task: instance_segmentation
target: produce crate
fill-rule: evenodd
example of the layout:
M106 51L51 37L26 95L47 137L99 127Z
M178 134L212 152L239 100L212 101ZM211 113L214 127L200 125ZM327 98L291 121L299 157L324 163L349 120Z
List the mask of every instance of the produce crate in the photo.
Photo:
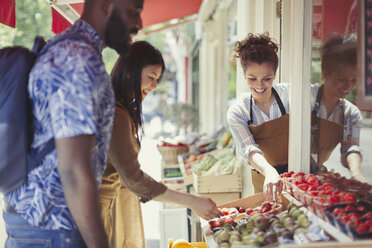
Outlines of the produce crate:
M179 167L183 177L184 183L187 185L192 185L194 180L193 178L194 178L192 170L192 164L197 162L200 161L201 158L199 158L191 162L189 161L187 161L190 154L184 154L182 155L178 155L178 161ZM196 157L203 157L207 155L214 155L221 151L219 150L214 150L209 152L197 155ZM191 164L191 168L186 168L186 166L190 166Z
M236 192L241 193L242 189L242 175L241 168L237 168L235 174L225 175L212 175L204 176L200 174L193 173L193 185L195 189L196 193L200 194L201 193L223 193Z
M349 245L344 247L348 247L372 247L372 240L364 241L357 241L353 246L352 239L340 231L334 226L327 222L326 222L319 218L310 211L303 207L303 204L287 193L284 193L281 198L281 202L284 209L288 206L289 203L293 203L299 207L312 221L316 221L325 231L329 236L333 237L334 241L328 242L316 242L304 244L281 244L279 247L319 247L343 247L343 245L347 244ZM254 208L260 205L266 201L263 192L252 196L233 201L228 202L220 205L217 207L222 208L237 207L239 206L245 208ZM201 224L204 236L207 244L209 248L217 248L218 245L215 239L207 221L201 219ZM249 247L244 245L241 247ZM363 246L357 246L361 244Z
M182 174L183 180L185 184L185 185L189 185L193 184L193 177L192 173L190 174L188 174L187 170L185 168L185 164L182 156L179 155L178 158L178 162L180 170Z

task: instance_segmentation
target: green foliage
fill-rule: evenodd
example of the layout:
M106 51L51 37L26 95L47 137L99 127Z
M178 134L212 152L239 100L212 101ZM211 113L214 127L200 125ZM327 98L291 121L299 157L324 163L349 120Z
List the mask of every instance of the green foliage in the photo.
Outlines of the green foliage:
M44 36L45 39L50 39L53 35L51 28L51 9L50 5L48 1L42 0L16 0L16 28L14 29L6 26L0 23L0 46L23 45L31 50L35 35L39 35Z
M236 69L233 64L229 63L228 68L228 74L229 78L228 87L228 99L232 99L236 98Z
M166 106L165 110L164 108L163 118L170 121L174 123L176 127L176 132L177 136L182 128L185 132L186 135L191 127L191 130L193 130L198 126L199 122L199 118L198 111L197 107L191 104L179 102L175 102L175 103Z
M157 48L163 53L164 48L165 32L166 31L162 31L154 33L153 33L150 35L149 35L142 39L147 41L151 44Z
M108 73L110 74L119 56L116 52L116 51L110 48L105 48L103 51L102 57L105 64L105 68Z

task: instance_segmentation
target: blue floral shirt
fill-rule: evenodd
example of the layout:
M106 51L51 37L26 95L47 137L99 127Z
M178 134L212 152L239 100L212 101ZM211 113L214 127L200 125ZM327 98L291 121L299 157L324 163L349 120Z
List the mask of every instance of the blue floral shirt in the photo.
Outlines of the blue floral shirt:
M114 116L115 104L113 89L103 63L101 53L103 46L103 42L96 31L86 21L78 20L73 26L60 35L78 33L91 41L68 39L63 40L50 47L46 53L39 57L30 74L28 90L34 104L33 108L35 132L31 153L36 154L41 150L47 141L54 137L55 139L72 137L82 135L95 135L95 142L92 159L92 168L99 186L104 172L107 152L109 147ZM57 168L57 158L55 149L47 155L40 166L30 172L28 176L28 181L16 190L5 195L6 200L11 204L16 211L32 225L47 229L78 229L66 203L60 177Z

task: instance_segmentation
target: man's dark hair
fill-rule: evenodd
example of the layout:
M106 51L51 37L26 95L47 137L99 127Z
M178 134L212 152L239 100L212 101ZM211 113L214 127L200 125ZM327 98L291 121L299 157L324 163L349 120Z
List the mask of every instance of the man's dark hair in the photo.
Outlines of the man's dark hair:
M120 56L113 69L111 76L117 103L121 104L128 112L134 124L138 142L141 141L138 132L143 123L142 112L141 74L143 68L149 65L161 65L162 69L158 83L160 82L165 70L165 64L161 52L156 48L146 41L137 41L132 44L130 48L128 56Z

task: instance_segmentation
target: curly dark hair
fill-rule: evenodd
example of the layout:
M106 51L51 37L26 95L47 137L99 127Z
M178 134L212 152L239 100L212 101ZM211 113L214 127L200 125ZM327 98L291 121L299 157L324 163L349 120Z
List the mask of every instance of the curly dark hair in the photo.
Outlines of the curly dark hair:
M355 40L346 40L341 34L336 33L329 34L325 43L321 48L321 67L322 71L330 72L338 69L340 65L347 65L356 66L357 62L357 51L356 44Z
M260 64L265 63L269 63L273 65L274 72L276 72L278 65L278 61L279 61L277 53L278 51L278 45L269 37L269 33L265 31L265 33L257 35L250 33L248 35L244 40L236 42L234 49L235 54L234 57L236 58L240 58L241 65L244 71L245 71L249 63L253 62Z
M120 56L115 65L111 73L111 79L115 93L116 101L122 105L128 112L133 122L136 129L137 139L138 143L140 140L138 132L143 123L142 112L141 74L143 68L149 65L161 65L162 69L158 82L161 82L165 69L165 64L161 52L147 41L136 41L130 47L129 54L125 56ZM143 135L143 128L142 133Z

